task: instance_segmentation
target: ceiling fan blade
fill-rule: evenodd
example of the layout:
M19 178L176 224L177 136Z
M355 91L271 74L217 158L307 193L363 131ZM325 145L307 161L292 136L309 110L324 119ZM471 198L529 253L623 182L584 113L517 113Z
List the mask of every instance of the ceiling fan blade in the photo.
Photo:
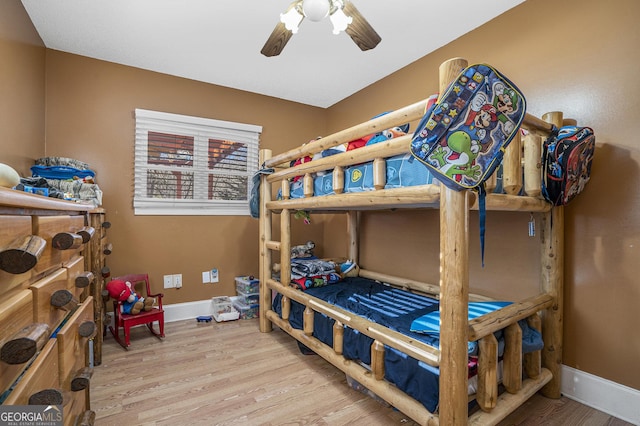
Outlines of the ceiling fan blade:
M352 17L353 19L352 23L347 27L345 31L362 51L370 50L376 47L381 40L381 38L368 22L360 13L351 1L345 1L343 12L348 16Z
M261 51L262 54L268 57L276 56L280 54L293 34L293 31L287 29L285 24L280 20L267 40ZM294 0L288 7L284 14L290 11L292 8L301 7L302 0ZM304 16L300 22L301 23L304 18Z
M279 22L276 26L266 42L261 51L262 54L268 57L276 56L280 54L293 34L290 30L286 29L285 23Z

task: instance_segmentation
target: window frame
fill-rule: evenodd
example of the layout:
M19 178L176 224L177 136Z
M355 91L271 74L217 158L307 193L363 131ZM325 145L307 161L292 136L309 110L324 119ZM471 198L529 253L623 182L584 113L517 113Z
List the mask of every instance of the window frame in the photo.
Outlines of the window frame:
M262 126L141 109L135 109L134 168L134 190L133 199L134 215L250 215L249 205L252 181L252 177L258 170L259 139L262 131ZM149 132L194 138L191 166L179 165L169 166L149 161ZM184 173L193 173L192 199L174 199L149 197L148 191L148 170L163 170ZM212 141L228 141L246 145L246 170L218 170L210 167L211 156L210 143ZM209 200L211 190L209 183L212 175L230 177L237 176L244 177L247 183L246 192L247 198L242 200Z

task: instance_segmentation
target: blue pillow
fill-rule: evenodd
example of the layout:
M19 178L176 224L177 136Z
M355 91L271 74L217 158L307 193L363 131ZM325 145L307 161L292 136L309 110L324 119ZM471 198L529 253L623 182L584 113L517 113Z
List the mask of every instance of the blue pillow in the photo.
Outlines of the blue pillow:
M439 334L440 330L440 311L436 310L417 318L412 322L410 330L413 332L428 334ZM511 304L513 302L497 301L489 301L487 302L470 302L468 305L468 319L470 320L500 309Z

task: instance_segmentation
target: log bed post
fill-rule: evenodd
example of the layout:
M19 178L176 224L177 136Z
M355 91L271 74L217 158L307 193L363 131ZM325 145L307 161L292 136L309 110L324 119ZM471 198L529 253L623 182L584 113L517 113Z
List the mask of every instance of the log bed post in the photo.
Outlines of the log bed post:
M286 296L283 295L281 299L281 318L286 321L289 321L291 304L290 299Z
M377 190L384 189L386 182L386 159L378 157L373 160L373 171L374 175L373 176L374 188Z
M333 327L333 346L334 350L337 355L342 355L343 351L344 335L344 326L341 322L336 320Z
M314 194L314 185L313 178L311 173L306 173L303 178L303 191L304 197L312 197Z
M563 302L564 250L564 207L556 206L543 216L543 232L541 240L542 247L541 260L541 284L543 291L554 296L554 302L551 307L542 311L542 324L544 347L542 353L542 365L552 373L552 379L540 390L543 395L550 398L561 398L561 372L563 341ZM558 126L563 125L563 114L559 112L551 112L543 115L543 120Z
M503 384L508 393L515 394L521 390L522 386L522 330L517 322L515 322L506 327L504 331L505 343L505 347L503 359Z
M526 373L527 377L532 378L536 378L540 375L541 371L541 350L530 352L523 356L523 366ZM528 326L540 332L541 332L541 321L540 317L537 313L527 318Z
M375 380L383 380L385 372L384 363L384 344L375 339L371 346L371 369Z
M348 258L358 264L359 249L358 240L358 228L359 216L357 211L349 210L347 213L347 222L348 254Z
M303 330L305 335L310 336L313 334L314 326L314 310L307 306L304 311L303 316Z
M332 183L333 191L337 194L342 194L344 190L344 169L340 166L336 166L332 173Z
M266 202L271 200L272 195L271 186L266 179L266 175L262 175L260 179L260 209L259 222L260 234L259 251L260 255L259 276L260 295L259 306L259 319L261 332L268 332L272 330L272 323L267 319L266 312L271 309L272 304L271 292L266 283L271 274L271 252L266 243L272 240L271 210L266 209ZM272 156L272 150L264 149L260 151L259 165L261 165Z
M519 130L515 133L514 137L506 149L503 161L503 189L507 194L516 195L519 193L522 187L522 168L521 161L522 157L521 134Z
M290 199L290 184L288 179L283 179L281 183L281 193L282 199Z
M490 411L495 408L498 396L498 342L494 334L490 333L478 341L479 345L478 374L478 382L476 398L478 404L481 409L486 412Z
M439 409L441 425L460 425L467 424L468 415L467 404L468 383L467 372L468 285L469 281L468 256L468 210L467 191L456 191L441 185L440 216L441 225L440 232L440 271L441 299L440 303L441 335L440 344L441 352ZM439 79L440 93L444 93L447 86L467 65L467 61L461 58L455 58L443 63L439 69Z
M525 192L528 196L537 197L541 195L541 166L542 140L540 136L533 133L528 133L523 139L524 159L525 157L524 170L524 188Z
M280 254L280 262L281 266L280 271L280 281L284 286L288 286L291 281L291 211L288 209L283 209L281 213L281 234L280 243L281 247ZM281 304L283 313L287 313L287 318L290 311L290 299L288 298L283 299Z

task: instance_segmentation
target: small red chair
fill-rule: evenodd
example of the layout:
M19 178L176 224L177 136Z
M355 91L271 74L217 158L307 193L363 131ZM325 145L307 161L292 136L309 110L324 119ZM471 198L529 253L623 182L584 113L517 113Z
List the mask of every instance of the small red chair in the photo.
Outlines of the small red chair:
M142 311L136 315L122 313L122 302L113 299L114 322L114 326L109 326L110 331L118 343L127 350L130 345L130 328L139 325L146 325L152 334L160 339L164 338L164 312L162 304L163 293L153 294L151 292L148 274L131 274L113 278L115 280L120 280L131 283L134 290L143 297L150 297L156 299L156 303L150 311ZM153 324L156 320L158 323L159 332L155 332ZM120 338L120 328L123 332L124 340Z

